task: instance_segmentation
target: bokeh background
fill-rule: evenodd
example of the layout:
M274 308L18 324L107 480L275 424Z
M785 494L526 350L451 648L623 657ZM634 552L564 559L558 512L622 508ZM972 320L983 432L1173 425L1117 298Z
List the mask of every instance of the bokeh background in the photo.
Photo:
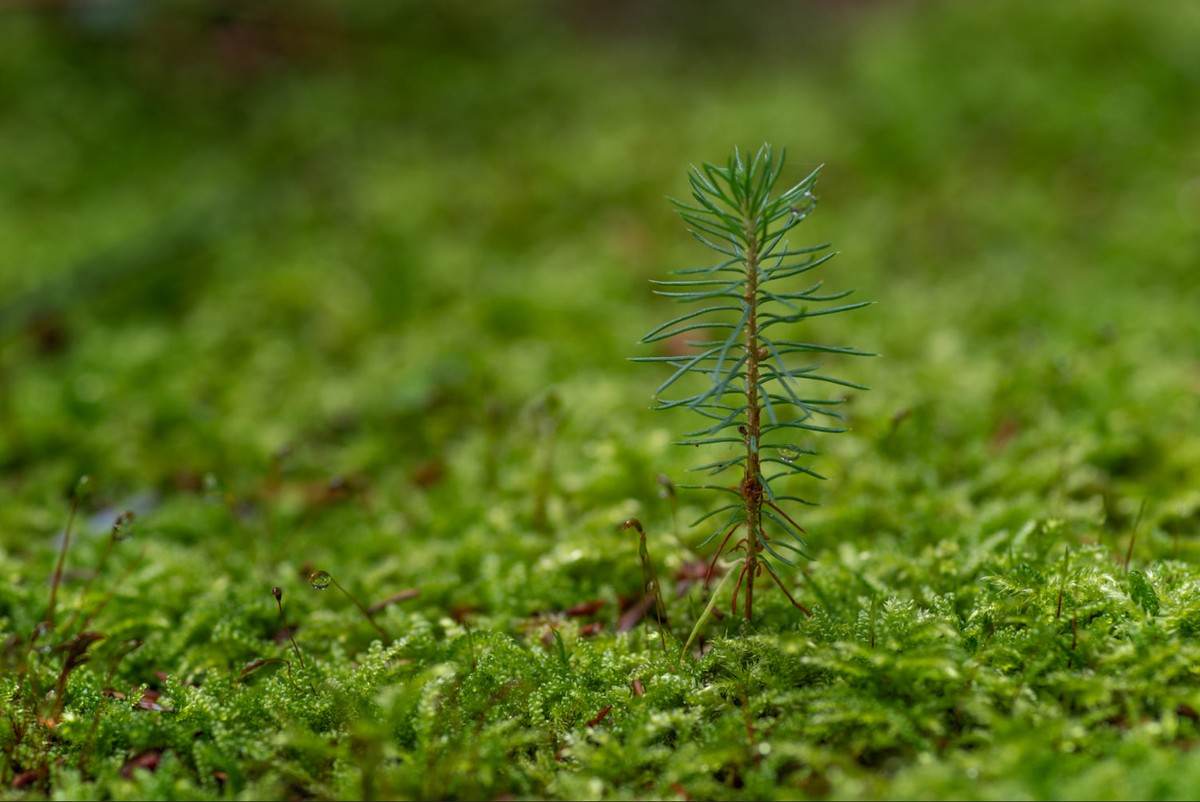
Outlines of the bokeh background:
M69 797L466 798L717 796L1168 798L1196 793L1196 563L1200 557L1200 2L1057 1L413 0L0 0L0 622L6 770L15 788ZM823 165L817 210L794 232L796 246L830 241L840 254L821 268L826 287L876 305L805 322L795 338L877 352L877 358L827 358L822 372L874 388L817 387L841 398L851 432L802 442L827 480L775 486L820 504L788 510L805 528L812 560L778 568L781 582L816 614L805 618L762 576L752 632L727 615L702 627L710 657L683 665L638 618L647 583L629 517L642 520L677 639L701 616L709 530L686 525L719 503L699 492L663 492L718 455L670 445L697 421L649 407L664 372L627 358L658 353L638 338L678 313L647 281L711 261L665 200L686 193L688 167L767 142L788 149L787 180ZM310 586L316 570L330 572L397 641L385 650L348 598ZM85 660L74 626L107 636L66 688L67 664ZM81 474L94 489L71 514Z
M597 492L596 498L653 497L654 452L611 456L624 438L664 444L681 425L648 414L654 370L626 363L640 335L672 314L646 280L708 259L663 200L685 192L688 166L767 142L787 148L792 179L823 163L819 209L799 233L835 245L826 284L881 303L824 325L818 337L879 352L881 358L835 364L835 371L877 388L851 401L855 435L837 443L827 469L867 496L849 535L903 531L991 498L1037 506L1055 492L1129 516L1138 503L1126 481L1193 521L1197 452L1193 445L1200 380L1197 268L1200 245L1200 6L1182 3L706 2L351 3L83 0L5 3L0 19L0 473L10 497L23 498L14 531L60 526L62 490L83 473L99 474L110 498L226 490L250 498L279 471L312 482L351 477L407 512L449 480L446 504L473 487L528 479L511 465L537 464L547 409L562 417L558 489ZM902 487L913 507L870 508L870 489Z

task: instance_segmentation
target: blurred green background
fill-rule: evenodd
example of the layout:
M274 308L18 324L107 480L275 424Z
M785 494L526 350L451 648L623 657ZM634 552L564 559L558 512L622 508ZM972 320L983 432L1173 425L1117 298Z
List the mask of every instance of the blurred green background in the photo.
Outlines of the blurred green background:
M1080 498L1153 494L1190 511L1200 458L1194 440L1200 380L1197 268L1200 234L1200 5L1180 3L728 2L392 3L80 1L6 4L0 16L0 478L19 508L3 513L11 536L61 525L63 488L90 471L110 498L224 489L248 496L281 465L296 478L356 477L400 509L443 486L452 505L515 461L536 462L538 404L552 391L565 406L560 485L586 489L604 436L645 441L648 432L687 427L646 412L660 376L624 360L647 351L635 341L673 311L650 293L647 279L708 260L663 199L686 192L686 169L768 141L788 149L792 179L824 163L819 209L798 233L838 248L826 284L881 303L821 327L818 337L880 352L881 358L835 365L840 375L875 386L850 405L856 434L837 440L825 469L861 500L840 536L899 532L984 496L1039 507L1053 491ZM657 446L640 455L647 475L623 475L593 498L653 497L653 472L677 473L687 457Z
M1169 558L1200 559L1200 3L1063 2L403 1L0 0L0 623L11 676L26 675L77 478L88 473L96 490L77 518L58 598L108 638L71 686L93 689L124 687L165 690L181 714L141 716L136 701L83 713L45 737L69 750L98 731L96 786L65 763L61 794L327 796L411 795L634 796L735 793L830 796L1171 796L1193 788L1195 573ZM704 630L721 651L669 675L651 627L616 634L646 587L627 517L642 519L659 573L683 589L667 601L678 638L700 614L695 553L670 535L715 502L683 492L676 516L655 477L686 483L688 466L721 458L670 445L697 421L649 409L664 373L626 358L657 353L638 338L678 313L647 281L711 261L664 198L687 193L687 169L767 142L788 149L787 180L823 165L818 208L794 233L796 246L830 242L841 254L822 268L826 288L879 302L852 314L816 318L797 338L879 352L875 359L829 358L822 372L874 387L845 397L850 434L813 439L821 481L781 489L822 503L799 511L814 559L780 577L817 615L803 619L777 591L755 596L757 634L736 638L733 617ZM290 656L271 587L279 587L306 659L326 677L320 703L261 672L228 693L243 666ZM319 567L369 604L417 588L378 613L378 624L404 636L385 654L349 600L308 587ZM48 696L12 687L8 732L46 712ZM134 541L110 547L109 526L123 509L138 512ZM142 747L165 757L158 773L125 774ZM472 687L442 684L470 654ZM771 737L750 765L742 735ZM15 746L5 770L31 780ZM687 547L710 533L681 528Z

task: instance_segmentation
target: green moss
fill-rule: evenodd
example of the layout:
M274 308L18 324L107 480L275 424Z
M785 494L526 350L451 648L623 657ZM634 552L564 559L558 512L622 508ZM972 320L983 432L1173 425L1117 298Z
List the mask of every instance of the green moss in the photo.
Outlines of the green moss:
M730 6L689 20L651 9L624 33L618 11L498 13L465 2L391 12L316 2L211 20L181 4L105 4L143 12L108 19L7 13L0 42L0 526L0 796L17 799L444 798L1175 798L1195 795L1200 731L1200 523L1195 291L1198 190L1195 10L1100 1L1084 16L1025 0L998 8L945 2L824 10L798 3L763 27ZM682 486L694 460L650 413L645 376L623 361L639 334L670 314L645 281L696 260L661 197L682 194L686 167L765 139L787 146L795 180L823 162L823 209L804 234L842 247L830 282L885 301L867 315L823 318L822 342L870 343L882 358L822 368L876 388L843 404L853 435L820 443L825 481L783 487L818 503L802 519L814 559L782 574L814 615L800 616L773 586L758 594L752 627L719 606L690 657L675 659L708 599L698 574L702 498L660 496L659 474ZM663 584L671 649L631 611L642 583L637 536L618 527L636 515ZM75 481L94 477L74 523L52 628L41 628ZM345 597L309 587L312 570L326 570L367 606L417 588L373 614L386 640ZM101 633L65 672L68 644L84 630ZM133 538L109 544L114 519L135 510ZM283 630L275 586L300 655Z

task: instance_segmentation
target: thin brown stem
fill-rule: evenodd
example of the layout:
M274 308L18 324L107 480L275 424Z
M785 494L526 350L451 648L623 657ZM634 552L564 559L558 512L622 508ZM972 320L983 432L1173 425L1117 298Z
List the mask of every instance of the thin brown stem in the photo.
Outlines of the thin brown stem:
M337 580L330 576L333 585L355 605L381 636L385 643L390 642L390 638L386 631L376 622L373 616L364 605L337 582Z
M759 261L758 222L756 216L747 211L744 220L747 243L745 255L746 285L744 300L748 310L745 328L745 347L747 354L745 388L747 407L745 431L747 454L743 478L740 489L745 509L745 521L748 530L747 561L748 575L746 579L744 616L748 622L752 619L754 586L762 537L761 507L763 499L760 459L761 414L759 392L759 361L762 356L762 350L759 345L758 318L758 281Z
M293 636L282 607L282 590L278 587L273 587L272 594L276 599L280 617L282 623L302 669L307 670L300 650ZM315 685L310 676L309 681L310 686L315 694L316 690ZM243 670L243 676L247 671Z
M53 625L55 618L57 593L62 578L66 555L68 551L73 527L80 503L78 494L72 502L51 586L50 596L45 620Z

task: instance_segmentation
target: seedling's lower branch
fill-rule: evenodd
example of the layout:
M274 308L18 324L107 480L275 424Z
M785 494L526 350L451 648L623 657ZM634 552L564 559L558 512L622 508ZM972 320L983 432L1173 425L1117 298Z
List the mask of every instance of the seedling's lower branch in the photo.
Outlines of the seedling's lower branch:
M784 593L792 604L798 609L802 611L805 615L811 617L812 613L808 608L796 600L788 590L779 577L773 571L768 568L768 572L771 577Z
M704 588L707 589L717 562L724 550L730 538L743 524L740 522L731 528L723 539L707 570L705 577Z

